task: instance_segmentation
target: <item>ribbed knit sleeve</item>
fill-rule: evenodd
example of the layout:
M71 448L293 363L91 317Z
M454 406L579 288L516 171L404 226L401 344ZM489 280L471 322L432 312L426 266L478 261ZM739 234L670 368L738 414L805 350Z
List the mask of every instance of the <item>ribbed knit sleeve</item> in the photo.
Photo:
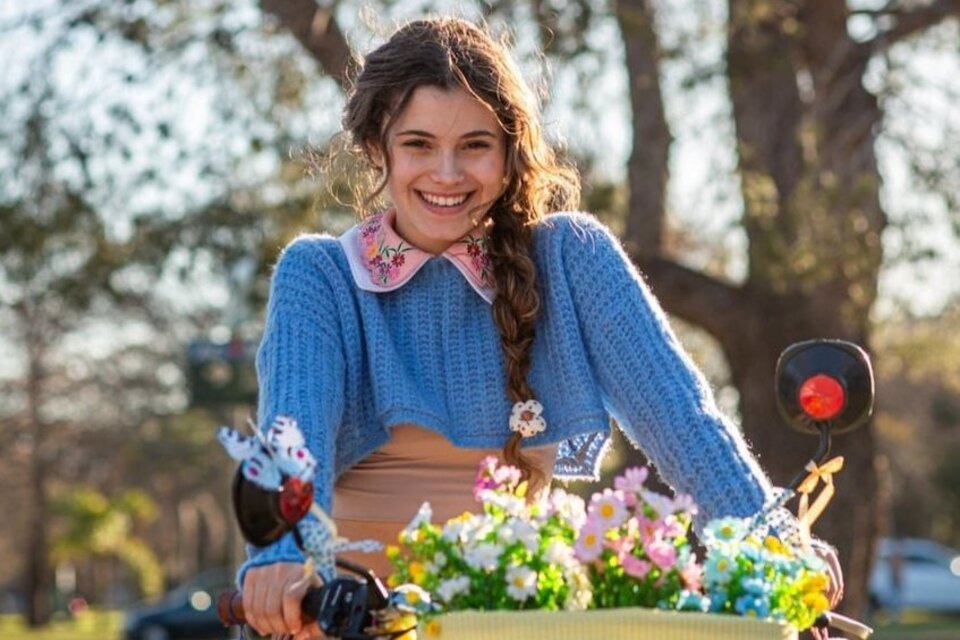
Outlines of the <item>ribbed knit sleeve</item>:
M747 516L759 511L773 490L737 429L718 409L710 387L677 340L662 309L616 239L606 228L589 216L564 214L565 220L557 220L554 242L562 242L562 273L549 275L568 279L574 313L605 403L627 436L652 461L665 481L678 491L690 494L699 506L698 527L715 517L728 515Z
M334 445L344 410L344 357L339 336L337 302L325 275L333 268L322 237L306 236L295 241L284 250L273 275L263 335L256 361L259 384L258 422L262 430L279 415L287 415L296 419L317 462L315 481L315 502L329 512L331 508L334 477ZM241 584L246 569L279 561L302 561L303 557L289 533L278 542L265 548L248 547L249 560L241 567L238 580Z

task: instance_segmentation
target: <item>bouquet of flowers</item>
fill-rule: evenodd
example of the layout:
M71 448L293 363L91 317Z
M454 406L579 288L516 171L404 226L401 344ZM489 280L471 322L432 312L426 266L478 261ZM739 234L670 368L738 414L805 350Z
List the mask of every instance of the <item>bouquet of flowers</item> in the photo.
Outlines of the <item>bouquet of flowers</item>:
M732 518L713 520L704 528L704 543L706 550L704 581L708 600L705 604L711 612L728 613L787 622L800 630L812 626L817 617L830 607L825 593L829 585L825 564L818 556L791 548L777 537L750 530L748 520Z
M387 547L387 553L396 570L389 580L391 586L408 582L424 587L447 611L467 609L495 610L542 609L546 610L583 609L589 605L591 591L586 569L575 558L573 547L579 529L586 517L583 499L560 490L553 491L546 499L530 502L526 498L527 483L521 482L519 471L513 467L497 465L496 457L489 457L481 463L473 493L482 506L481 514L465 513L440 526L430 523L430 506L426 502L411 522L398 536L400 546Z
M589 503L560 489L529 501L519 471L489 458L482 461L473 490L482 512L465 513L441 525L432 523L429 505L425 504L387 552L395 569L389 584L413 583L425 589L445 612L468 610L573 610L636 607L732 614L789 623L798 629L808 628L826 607L827 574L820 558L798 551L753 526L755 522L729 518L713 521L704 528L705 561L701 564L687 534L697 507L687 495L670 498L646 488L647 468L634 468L615 479L613 488L594 494Z
M635 606L665 608L690 607L689 601L699 591L702 572L687 536L696 508L688 497L682 495L672 499L647 489L644 485L648 472L646 468L633 468L614 480L614 488L592 495L586 520L580 529L575 547L576 555L588 570L593 591L593 607L600 608Z

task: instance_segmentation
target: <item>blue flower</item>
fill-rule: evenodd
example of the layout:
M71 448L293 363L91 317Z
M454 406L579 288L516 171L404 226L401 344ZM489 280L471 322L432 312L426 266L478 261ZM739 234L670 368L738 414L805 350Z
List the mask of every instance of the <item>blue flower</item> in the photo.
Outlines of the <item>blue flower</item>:
M743 539L748 533L746 521L738 518L728 517L726 518L714 519L707 524L703 532L703 539L705 546L712 547L731 545L736 543Z
M764 597L768 596L772 589L770 583L761 576L752 576L744 579L741 584L744 590L749 595Z
M709 556L704 566L704 577L705 581L708 585L725 584L729 582L734 571L738 567L734 556L719 552L715 552Z
M709 601L709 612L714 613L718 613L723 612L727 605L728 595L727 591L723 589L711 589L708 597Z
M734 606L735 611L744 616L762 619L767 618L770 614L770 607L769 600L765 597L761 597L750 594L746 594L738 598Z
M676 606L676 610L707 612L711 609L711 599L707 596L702 595L688 590L681 590Z

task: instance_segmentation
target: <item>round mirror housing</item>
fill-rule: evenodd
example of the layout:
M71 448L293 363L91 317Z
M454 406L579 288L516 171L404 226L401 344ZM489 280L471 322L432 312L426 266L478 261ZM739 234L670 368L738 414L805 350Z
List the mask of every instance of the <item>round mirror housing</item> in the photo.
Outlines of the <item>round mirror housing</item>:
M284 518L280 508L280 492L267 490L250 481L243 476L242 467L238 467L233 480L232 497L235 516L244 539L254 546L263 547L273 543L292 528L290 523Z
M791 426L806 433L819 434L818 424L828 424L831 434L846 432L864 424L872 414L874 391L874 379L869 357L860 347L850 342L839 340L811 340L790 345L781 355L776 366L775 387L778 409Z

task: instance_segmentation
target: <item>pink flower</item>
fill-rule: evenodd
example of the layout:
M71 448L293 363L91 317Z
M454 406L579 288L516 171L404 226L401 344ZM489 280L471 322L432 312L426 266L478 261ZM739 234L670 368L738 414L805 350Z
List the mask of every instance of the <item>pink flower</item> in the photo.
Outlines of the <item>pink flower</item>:
M610 539L604 539L604 546L611 550L616 554L618 558L622 558L629 554L633 549L635 545L634 538L630 536L623 536Z
M601 493L594 493L587 511L603 528L607 529L619 527L629 516L624 500L622 491L612 491L608 488Z
M576 557L582 562L591 562L597 559L602 551L604 535L604 530L591 520L588 520L581 529L577 540L574 547Z
M645 545L656 538L660 537L662 523L658 520L652 520L643 515L637 514L636 519L638 525L640 541Z
M656 512L658 518L663 518L675 512L676 508L674 500L664 495L648 490L641 490L641 496L648 506Z
M698 513L698 509L691 496L686 494L677 494L674 499L674 505L673 509L675 513L682 511L687 512L691 517Z
M643 487L643 485L648 476L649 472L646 467L632 467L625 470L622 476L617 476L614 480L614 487L626 493L638 493Z
M497 456L486 456L479 464L473 490L474 497L478 502L482 500L482 492L494 489L497 485L494 476L497 469L498 461Z
M684 534L685 528L675 515L670 515L662 520L662 536L669 538L675 538Z
M644 548L647 555L653 564L664 571L670 569L676 561L677 557L676 550L672 544L663 539L658 536L646 544Z
M645 578L648 574L652 565L648 562L630 554L621 557L621 563L626 573L632 577L639 579Z
M686 589L690 591L699 591L702 585L702 567L696 562L696 558L691 555L684 566L680 570L680 575Z

